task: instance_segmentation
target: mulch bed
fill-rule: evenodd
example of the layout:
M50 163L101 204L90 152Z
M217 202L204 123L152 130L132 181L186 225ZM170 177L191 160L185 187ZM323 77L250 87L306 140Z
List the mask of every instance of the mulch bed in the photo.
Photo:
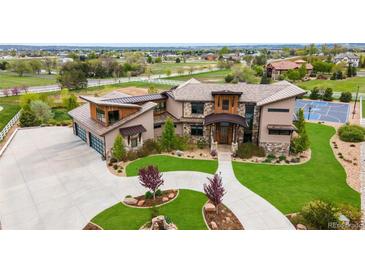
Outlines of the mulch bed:
M100 230L102 229L98 226L92 223L88 223L83 229L84 230Z
M216 230L244 230L244 228L240 222L230 209L228 209L225 205L221 204L218 207L219 214L218 215L214 212L207 212L203 209L205 219L211 230L212 229L211 222L216 222L217 226Z
M151 199L146 199L144 195L133 197L139 201L137 202L144 201L143 205L135 205L135 206L143 208L147 207L151 207L161 205L166 203L174 199L178 193L178 191L176 190L164 190L166 191L162 191L162 195L158 196L156 196L155 201L152 197ZM175 195L171 198L167 198L170 194L174 194ZM165 196L165 201L163 201L163 200ZM166 202L166 198L168 199Z

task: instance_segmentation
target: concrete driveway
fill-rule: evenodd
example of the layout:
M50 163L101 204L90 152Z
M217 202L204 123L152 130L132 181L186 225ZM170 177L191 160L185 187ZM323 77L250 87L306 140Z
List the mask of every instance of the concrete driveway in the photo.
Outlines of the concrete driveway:
M63 127L52 127L50 128L43 128L19 130L0 160L0 220L3 229L80 229L94 216L100 211L113 205L122 197L117 194L121 191L121 185L119 179L108 172L104 162L100 160L100 156L77 137L72 134L72 129Z
M0 160L0 219L3 229L81 229L97 214L121 200L127 195L140 195L146 191L139 183L137 177L118 177L110 173L101 159L99 154L89 147L77 137L72 134L72 129L63 127L50 127L46 128L25 129L19 130ZM234 175L229 153L226 160L219 156L219 170L222 174L226 189L228 193L224 198L223 202L228 205L246 229L293 229L292 225L285 216L265 200L245 187L237 181ZM164 172L164 189L179 188L203 191L203 184L207 182L207 177L212 175L206 173L186 171Z

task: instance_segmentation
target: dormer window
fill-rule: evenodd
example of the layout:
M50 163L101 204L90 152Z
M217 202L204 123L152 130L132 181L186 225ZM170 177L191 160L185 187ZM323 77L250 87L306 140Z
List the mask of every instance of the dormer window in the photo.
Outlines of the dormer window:
M96 117L99 122L106 123L105 115L105 111L99 108L96 108Z
M108 113L108 116L109 124L113 124L118 121L119 121L119 111L117 110L113 111L109 111Z
M229 99L223 99L222 102L222 110L229 110Z

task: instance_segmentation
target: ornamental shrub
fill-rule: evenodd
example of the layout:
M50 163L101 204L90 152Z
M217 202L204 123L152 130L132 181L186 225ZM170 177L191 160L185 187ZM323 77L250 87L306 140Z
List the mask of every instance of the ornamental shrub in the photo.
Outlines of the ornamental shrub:
M341 126L338 130L338 134L341 140L347 142L360 142L364 141L365 132L365 128L362 127L358 125L353 125L348 124Z
M315 100L321 99L320 98L320 92L319 88L315 87L314 87L312 91L311 89L310 96L309 95L310 99Z
M341 95L339 99L342 102L350 102L352 100L352 96L351 92L341 92Z
M161 138L161 145L162 149L166 151L170 151L174 149L176 146L176 137L175 130L173 122L170 118L167 118L165 122Z
M45 123L52 118L53 118L54 114L52 112L50 107L44 102L40 100L30 101L30 109L41 123Z
M20 122L20 126L23 127L29 127L36 126L40 125L40 124L39 120L38 120L33 112L29 110L23 110L21 113L19 120Z
M208 144L207 140L204 138L199 138L197 142L197 146L200 150L201 149L205 148Z
M233 81L234 77L232 74L227 74L225 77L225 82L227 83L231 83Z
M300 214L304 219L308 227L313 229L324 230L330 230L337 229L337 224L340 223L338 218L339 210L331 203L325 202L320 200L316 200L310 202L303 207Z
M326 88L326 90L324 92L322 99L325 101L332 101L333 99L333 92L332 88Z
M256 145L252 143L241 143L238 147L236 153L239 158L246 159L250 158L254 156L261 157L265 157L265 151L263 148Z

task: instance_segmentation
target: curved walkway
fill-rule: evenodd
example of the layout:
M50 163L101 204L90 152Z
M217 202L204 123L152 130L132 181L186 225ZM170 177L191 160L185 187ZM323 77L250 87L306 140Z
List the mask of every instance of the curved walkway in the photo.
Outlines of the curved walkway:
M98 154L79 139L72 134L72 129L61 127L42 128L19 130L0 160L0 219L3 229L81 229L97 214L113 205L128 195L139 195L146 190L138 183L138 177L117 177L109 172ZM262 198L249 190L237 181L234 175L229 154L221 153L219 157L219 164L218 171L221 172L227 193L223 201L239 219L246 229L294 229L284 215ZM181 171L165 172L163 176L165 180L164 189L175 188L203 191L203 184L207 182L207 177L212 175L199 172Z

